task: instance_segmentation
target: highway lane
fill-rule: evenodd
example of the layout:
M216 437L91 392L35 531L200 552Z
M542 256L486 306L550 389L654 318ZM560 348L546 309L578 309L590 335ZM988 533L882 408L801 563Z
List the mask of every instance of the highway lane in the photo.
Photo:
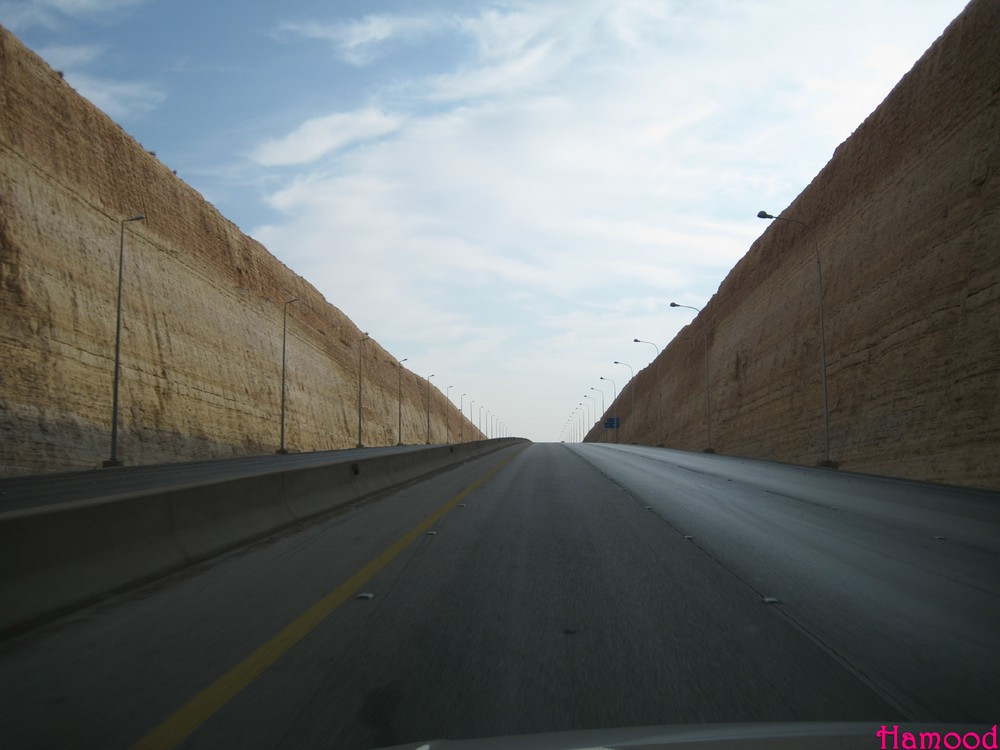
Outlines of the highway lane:
M281 454L123 467L0 478L0 512L71 502L241 478L297 469L312 468L378 456L424 450L432 445L406 445L314 452Z
M984 719L1000 705L1000 650L996 647L1000 626L1000 493L898 480L738 458L629 446L573 447L610 478L627 486L629 493L762 595L781 600L779 610L880 688L913 717L960 720Z
M844 515L811 501L795 501L706 471L660 460L673 452L591 446L533 445L508 448L353 508L342 510L0 644L0 745L7 747L128 747L144 737L186 747L375 747L436 737L467 737L607 726L746 721L859 720L877 722L911 719L990 721L998 703L995 676L980 683L988 710L934 706L920 714L936 694L917 694L881 670L874 679L857 654L838 654L797 608L799 597L826 597L823 587L797 586L792 603L764 604L770 584L753 570L752 561L791 544L784 535L807 528L805 504L832 519L829 535L850 545L851 535L835 530ZM955 633L990 627L996 614L996 592L982 573L971 582L992 597L984 610L959 608L951 616ZM855 623L855 638L889 649L912 629L908 620ZM991 559L986 548L971 562L957 545L942 545L935 567L955 557L950 576ZM734 559L743 556L748 573L711 546L711 528L725 528ZM687 507L702 507L705 523L692 534L682 523ZM753 513L732 499L744 495L773 521L747 524ZM848 523L880 534L888 523L859 515ZM980 663L990 669L991 643ZM742 542L737 531L748 524L751 530Z

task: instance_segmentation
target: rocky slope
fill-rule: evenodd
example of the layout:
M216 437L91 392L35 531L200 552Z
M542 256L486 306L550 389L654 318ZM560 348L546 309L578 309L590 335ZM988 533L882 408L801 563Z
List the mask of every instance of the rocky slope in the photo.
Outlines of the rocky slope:
M656 434L656 364L645 368L607 411L623 419L622 439L646 443L696 450L707 447L704 346L707 333L713 449L724 453L814 465L825 458L816 252L822 261L829 403L829 457L849 470L950 483L1000 488L1000 88L1000 2L973 0L879 107L834 154L830 162L781 215L798 222L774 221L727 277L701 314L666 347L658 359L664 418L661 436ZM604 431L594 428L587 439L601 439ZM634 388L636 415L630 411Z
M74 92L60 76L0 26L0 400L0 473L9 474L94 467L109 455L118 263L122 219L145 213L146 219L125 224L119 454L127 465L274 452L279 445L283 312L285 300L299 298L288 306L286 444L290 450L306 451L353 447L358 443L358 369L362 332L314 288L245 235L95 107ZM397 392L401 388L404 443L426 442L428 385L372 340L362 347L362 427L365 446L397 443ZM434 387L429 389L431 442L482 437Z

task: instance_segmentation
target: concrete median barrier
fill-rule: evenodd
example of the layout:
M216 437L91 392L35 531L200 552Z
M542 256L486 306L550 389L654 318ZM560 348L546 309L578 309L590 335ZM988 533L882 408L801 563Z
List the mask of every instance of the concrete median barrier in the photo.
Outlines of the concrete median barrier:
M523 441L508 438L363 457L333 459L327 464L220 481L0 513L0 633L14 632L206 559L293 524Z

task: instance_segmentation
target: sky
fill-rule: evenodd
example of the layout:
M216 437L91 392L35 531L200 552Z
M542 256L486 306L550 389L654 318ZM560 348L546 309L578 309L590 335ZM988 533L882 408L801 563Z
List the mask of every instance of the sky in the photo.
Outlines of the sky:
M225 215L315 288L410 369L431 381L478 422L481 405L495 432L547 441L575 438L584 408L597 416L631 377L626 362L637 373L653 360L656 347L662 350L695 313L670 302L701 308L767 225L756 212L785 209L965 6L964 0L400 0L0 0L0 22Z

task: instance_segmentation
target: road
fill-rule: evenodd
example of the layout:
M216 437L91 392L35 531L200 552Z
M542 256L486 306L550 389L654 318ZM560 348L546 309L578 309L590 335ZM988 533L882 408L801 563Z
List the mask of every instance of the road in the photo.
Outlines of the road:
M884 722L995 722L1000 690L996 633L1000 632L1000 495L728 458L629 446L533 444L511 447L294 529L0 643L0 746L7 748L120 747L367 748L440 737L459 738L598 727L757 721L872 721L873 731Z

